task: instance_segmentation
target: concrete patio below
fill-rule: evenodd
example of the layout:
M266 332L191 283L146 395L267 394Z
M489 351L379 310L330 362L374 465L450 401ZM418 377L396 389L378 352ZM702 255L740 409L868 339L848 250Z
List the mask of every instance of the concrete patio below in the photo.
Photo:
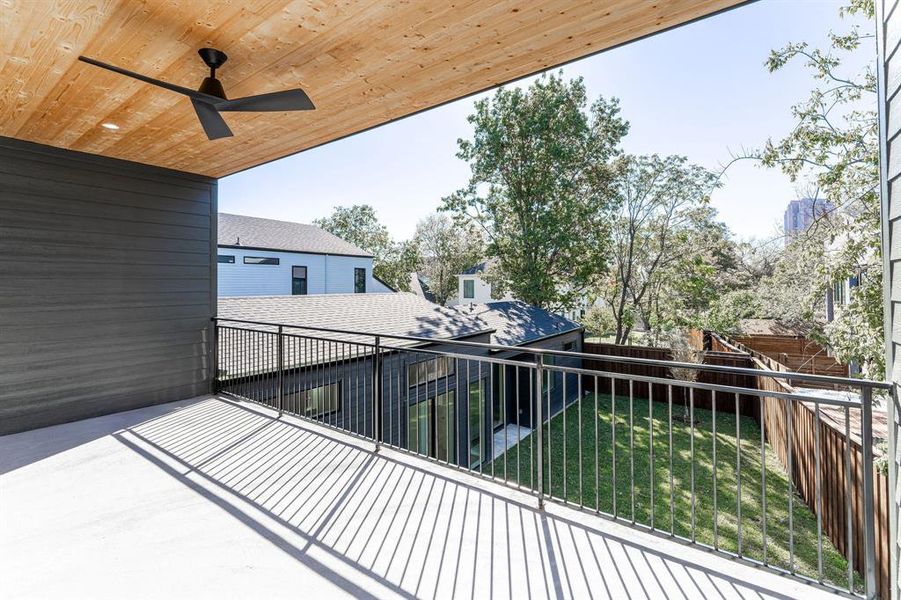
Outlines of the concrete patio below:
M207 397L106 416L0 438L0 596L6 598L322 598L326 597L479 598L796 598L835 597L818 588L600 518L553 504L538 512L535 498L389 449L374 454L370 445L252 404Z

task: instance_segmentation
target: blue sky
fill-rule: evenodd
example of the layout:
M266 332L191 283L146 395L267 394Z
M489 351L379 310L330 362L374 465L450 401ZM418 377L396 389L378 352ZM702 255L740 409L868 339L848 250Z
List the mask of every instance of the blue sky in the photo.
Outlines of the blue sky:
M825 47L829 30L844 31L850 23L838 17L839 0L764 0L562 67L565 77L583 76L591 99L600 95L620 98L623 116L632 124L623 146L628 153L684 154L693 162L717 171L744 148L760 147L769 136L777 138L792 130L791 105L805 98L813 83L800 61L772 75L762 66L770 50L792 41L805 41ZM401 240L413 234L416 223L439 207L440 199L466 184L469 167L455 156L457 139L472 135L466 119L474 101L483 96L475 96L220 180L219 207L224 212L304 222L329 214L335 205L372 204L392 235ZM787 202L803 194L803 187L792 183L780 173L744 161L729 168L723 185L711 198L722 219L739 238L774 236ZM875 44L855 57L857 69L875 52ZM530 78L515 85L528 85Z

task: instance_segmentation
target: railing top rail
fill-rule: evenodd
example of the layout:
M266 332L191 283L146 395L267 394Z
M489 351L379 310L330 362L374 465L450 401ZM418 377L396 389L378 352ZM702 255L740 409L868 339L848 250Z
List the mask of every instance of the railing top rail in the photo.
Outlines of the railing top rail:
M484 349L493 352L505 352L528 353L536 355L568 357L605 362L657 366L668 368L686 368L702 371L767 377L777 379L820 383L857 388L866 388L888 390L892 388L890 383L856 378L816 375L793 372L764 370L742 367L733 367L722 365L710 365L644 358L592 354L568 351L459 340L451 337L443 338L436 338L339 329L271 322L217 317L211 319L216 323L224 322L271 327L279 327L336 334L360 336L407 341L425 344L443 344Z
M860 408L862 403L860 399L846 399L775 391L752 388L746 388L726 385L676 379L668 379L645 375L619 373L559 365L546 365L542 368L548 371L555 371L563 373L572 373L587 376L594 376L613 380L630 381L671 386L679 388L689 388L731 394L737 394L762 398L776 398L796 402L807 402L853 408Z

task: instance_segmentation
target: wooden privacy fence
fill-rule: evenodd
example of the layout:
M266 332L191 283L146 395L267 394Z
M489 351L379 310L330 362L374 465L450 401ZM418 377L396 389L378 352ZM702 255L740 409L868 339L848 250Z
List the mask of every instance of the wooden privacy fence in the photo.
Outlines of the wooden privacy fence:
M814 403L789 401L773 397L764 397L763 424L760 423L760 400L757 396L740 395L739 414L753 418L762 427L767 441L792 479L799 497L816 514L819 510L817 496L817 471L819 475L823 533L844 556L850 560L859 574L864 571L864 545L863 460L860 440L859 411L850 411L851 440L846 440L844 408L821 405L819 422ZM666 366L616 362L612 356L667 361L672 359L669 349L599 343L584 343L584 352L599 357L585 361L588 368L625 376L634 375L673 380L673 399L682 402L681 388ZM704 340L709 349L703 364L750 368L762 371L790 371L786 366L767 356L714 333L694 333L693 341ZM874 467L874 498L877 586L880 596L885 597L890 589L889 533L888 528L889 502L887 477ZM702 371L699 382L779 392L795 392L789 384L762 374L758 376ZM717 411L735 412L735 397L721 393L717 395ZM711 408L711 392L704 390L694 390L696 408ZM654 401L666 401L668 385L649 384ZM613 386L613 377L597 377L597 393L609 393ZM648 397L649 383L634 381L632 391L636 397ZM615 387L617 395L629 393L629 380L617 379ZM848 522L849 509L853 532L850 546L848 542ZM594 377L582 382L586 389L593 389ZM845 449L849 442L850 468L846 468ZM819 431L820 455L817 469L817 427ZM789 448L791 448L791 469L789 469Z
M665 348L630 346L602 343L583 343L584 353L600 355L598 359L586 361L585 368L620 374L672 379L669 368L658 365L634 364L603 360L602 356L638 358L668 361L672 359L670 351ZM753 388L755 377L746 375L702 371L698 382L739 387ZM753 367L749 356L729 352L707 352L703 364L736 367ZM652 398L658 401L666 401L668 396L668 386L664 384L652 384L636 381L632 383L635 396L648 398L650 384ZM759 421L759 405L756 396L739 395L739 414L752 417ZM695 408L711 409L712 405L712 395L710 391L697 389L693 392ZM735 413L735 397L720 393L717 397L717 410ZM680 402L687 399L685 388L681 387L678 380L673 379L673 399ZM612 378L598 377L598 393L611 393ZM616 383L616 395L629 394L629 381L620 378ZM594 387L594 378L583 383L588 390Z
M816 515L819 511L817 496L817 472L820 480L823 532L840 552L851 561L858 574L864 570L864 522L865 508L862 495L863 468L859 411L849 410L851 440L845 437L846 426L845 409L821 404L819 420L815 404L789 401L767 396L764 400L764 430L767 441L791 477L799 496ZM888 477L874 466L874 498L877 586L880 596L886 597L890 589L890 558ZM764 371L790 371L784 365L758 352L747 349L754 368ZM778 392L794 392L793 388L783 381L762 375L754 378L756 389ZM727 350L741 347L734 341L712 333L711 347ZM848 541L849 510L853 532L850 547ZM850 469L845 460L846 444L850 444ZM818 468L816 450L818 432L820 451ZM791 469L789 469L789 447L791 451Z

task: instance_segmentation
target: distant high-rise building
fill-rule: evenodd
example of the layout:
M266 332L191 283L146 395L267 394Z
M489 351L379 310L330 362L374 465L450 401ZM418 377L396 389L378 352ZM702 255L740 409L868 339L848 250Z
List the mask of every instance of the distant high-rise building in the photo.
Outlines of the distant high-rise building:
M784 215L784 228L786 244L790 242L798 234L807 230L817 218L831 210L834 206L828 201L823 199L811 198L804 198L790 201Z

